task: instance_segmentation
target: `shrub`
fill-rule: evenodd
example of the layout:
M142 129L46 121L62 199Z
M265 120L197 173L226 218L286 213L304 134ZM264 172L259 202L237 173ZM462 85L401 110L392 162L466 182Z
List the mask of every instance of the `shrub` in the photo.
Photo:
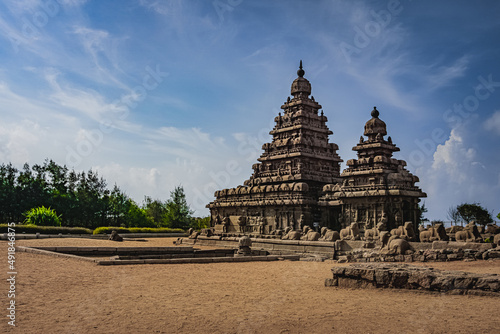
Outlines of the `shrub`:
M115 230L119 233L184 233L186 232L182 229L162 228L133 228L113 227L97 227L93 232L94 235L99 234L109 234L114 230Z
M44 206L40 206L42 207L33 208L24 214L26 218L24 224L30 225L45 226L61 226L61 222L60 218L53 209L49 208L45 208Z
M62 227L48 226L24 225L16 225L14 228L17 233L26 233L33 234L37 233L44 234L92 234L92 230L85 228ZM0 233L8 233L8 224L0 224Z

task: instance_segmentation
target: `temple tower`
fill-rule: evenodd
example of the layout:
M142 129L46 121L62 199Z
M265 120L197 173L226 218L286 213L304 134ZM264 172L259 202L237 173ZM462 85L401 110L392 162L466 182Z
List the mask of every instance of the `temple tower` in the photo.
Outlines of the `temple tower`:
M420 179L405 169L406 162L392 157L393 153L399 151L398 147L393 144L391 137L384 139L387 134L386 125L379 117L379 112L375 106L371 114L372 118L365 124L364 133L367 139L361 136L359 143L353 148L359 158L347 160L347 167L341 175L342 183L326 185L323 189L324 193L320 200L320 205L324 206L323 224L330 225L334 228L341 228L353 222L358 222L362 228L369 228L384 220L390 229L403 224L407 221L411 221L416 227L419 217L418 204L421 197L427 197L415 184Z
M236 188L220 190L215 193L216 200L207 205L211 212L212 222L217 231L232 232L269 232L290 227L294 229L320 221L321 217L318 207L318 200L324 185L340 182L340 158L337 153L338 145L329 142L329 137L332 133L326 125L327 118L311 94L311 85L305 77L301 60L297 78L292 82L291 95L281 107L283 114L279 113L275 120L275 125L271 133L273 142L262 145L264 151L253 168L253 174L243 185Z

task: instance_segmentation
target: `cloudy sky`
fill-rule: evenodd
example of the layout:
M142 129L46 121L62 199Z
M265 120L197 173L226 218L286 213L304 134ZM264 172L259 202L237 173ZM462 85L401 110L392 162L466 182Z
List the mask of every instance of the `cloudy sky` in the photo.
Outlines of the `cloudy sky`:
M272 121L288 96L300 59L312 85L314 97L322 106L333 134L330 139L340 146L339 154L344 161L355 157L352 147L356 144L373 107L377 106L393 140L402 149L395 157L407 161L409 170L420 177L419 186L429 195L425 200L429 219L446 219L448 208L464 202L478 202L497 215L500 210L500 41L500 3L496 1L346 1L264 0L166 1L4 0L0 8L0 163L11 162L19 168L25 163L42 163L47 157L76 170L96 169L111 185L115 183L140 204L146 195L165 200L175 186L182 185L197 215L207 215L205 205L212 200L215 189L237 186L250 176L252 165L260 154L262 144L271 140Z

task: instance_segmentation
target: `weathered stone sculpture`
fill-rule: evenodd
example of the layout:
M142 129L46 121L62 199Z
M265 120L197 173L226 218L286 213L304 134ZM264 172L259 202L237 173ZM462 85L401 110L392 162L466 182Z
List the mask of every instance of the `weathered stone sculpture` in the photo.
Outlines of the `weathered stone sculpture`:
M192 239L197 239L197 238L200 234L200 232L195 230L192 228L191 227L188 231L189 237L187 238Z
M118 234L116 230L113 230L110 235L109 240L113 241L122 242L123 240L123 238L119 235Z
M241 216L238 218L239 232L245 232L246 221L246 217L242 216Z
M375 228L365 230L364 235L364 239L367 241L379 240L380 232L387 230L384 222L379 222Z
M355 222L340 231L340 236L341 240L358 240L360 239L359 232L359 226L357 222Z
M411 249L410 244L405 240L397 236L392 236L388 231L383 231L380 235L380 240L382 244L380 251L381 254L394 255L405 255L407 251Z
M246 256L251 255L251 251L252 241L249 236L244 236L240 238L238 242L238 248L237 255Z
M482 238L474 221L468 223L465 227L463 231L456 232L455 236L456 240L456 241L469 242L481 242Z
M289 227L290 228L285 229L285 233L283 237L282 236L282 240L300 240L302 233L301 231L297 231L293 230ZM288 233L287 231L288 229Z
M225 217L224 218L222 223L223 225L223 232L226 233L228 232L228 229L230 225L230 220L228 216L227 216Z
M213 230L210 228L203 228L205 229L201 229L200 235L207 236L205 237L209 237L213 236Z
M500 247L500 234L497 234L494 236L493 243L497 245L497 247Z
M301 238L301 240L310 241L315 241L319 240L320 236L321 236L320 233L317 232L312 229L308 226L306 226L307 228L308 229L304 228L304 234Z
M462 226L455 225L447 228L446 229L446 233L453 234L453 236L456 232L464 230Z
M395 229L390 230L391 235L394 235L399 237L408 241L418 241L416 240L417 238L415 232L414 227L412 222L405 222L404 226L400 226Z
M429 227L427 230L424 230L420 232L420 241L423 242L443 241L447 241L449 239L443 224L436 224L436 226Z
M495 224L489 224L486 226L485 233L490 234L494 234L492 235L499 234L500 232L500 227Z
M338 231L331 230L326 227L322 227L321 230L321 236L319 240L322 241L333 241L340 240L340 235Z

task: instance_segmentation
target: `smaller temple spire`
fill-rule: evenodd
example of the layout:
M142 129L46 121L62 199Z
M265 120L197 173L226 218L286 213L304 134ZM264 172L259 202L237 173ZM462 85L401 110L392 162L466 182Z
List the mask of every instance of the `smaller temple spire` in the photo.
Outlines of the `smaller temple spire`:
M383 138L387 133L386 128L386 124L380 119L379 118L379 111L378 111L375 106L371 113L372 118L367 122L366 121L364 135L369 137L369 141L377 140L377 135L380 134Z
M302 60L300 60L300 64L299 69L297 72L297 75L302 78L304 76L305 72L303 69L302 62Z
M304 77L305 72L303 69L302 60L300 60L299 70L297 72L298 77L293 81L291 89L291 94L295 97L301 96L301 98L305 97L306 99L311 93L311 85L308 80Z

